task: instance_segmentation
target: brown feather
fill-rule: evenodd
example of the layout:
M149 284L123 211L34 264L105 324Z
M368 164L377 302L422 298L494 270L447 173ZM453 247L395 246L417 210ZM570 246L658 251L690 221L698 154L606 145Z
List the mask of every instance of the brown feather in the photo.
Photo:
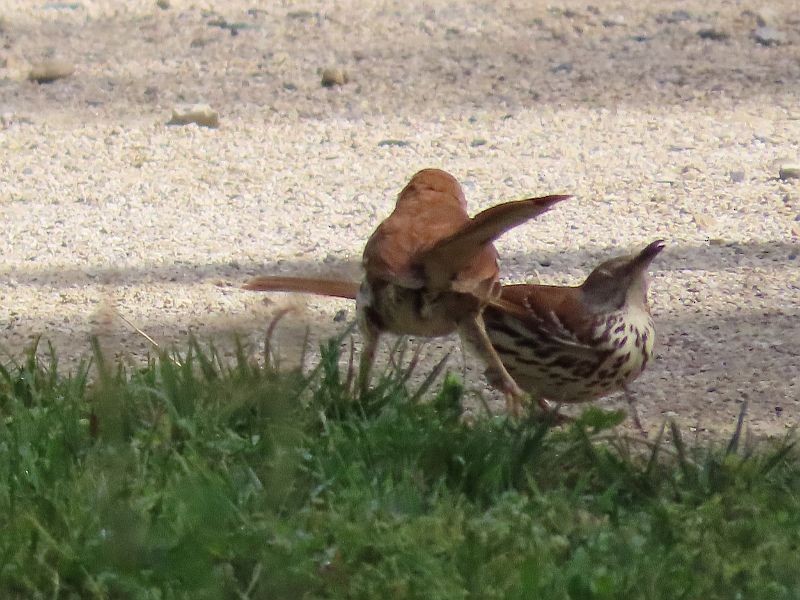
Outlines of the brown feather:
M482 249L509 230L545 212L557 203L569 198L569 195L552 195L544 197L507 202L492 207L479 213L462 227L458 232L439 242L419 256L418 260L424 271L428 285L437 288L444 288L458 276L459 280L475 278L471 262ZM463 273L466 268L469 272Z
M500 298L491 301L483 313L488 337L511 377L544 405L544 399L559 402L584 402L621 389L640 375L653 355L655 328L646 299L646 268L665 246L662 240L657 240L638 253L609 259L593 270L579 287L562 287L528 284L504 286Z
M415 174L398 196L393 212L381 223L367 241L361 261L366 274L360 286L356 283L305 278L258 278L245 285L246 289L255 290L295 291L356 299L358 321L364 340L359 372L359 386L362 392L366 390L380 335L386 332L436 337L457 331L485 362L492 379L506 395L510 410L517 413L525 394L508 373L487 335L481 313L489 301L500 294L498 255L492 242L509 229L544 212L569 196L550 196L505 203L481 212L472 219L468 216L464 193L455 178L440 169L426 169Z
M394 211L378 227L367 242L363 255L363 264L368 279L381 279L405 287L417 289L425 286L424 276L414 262L417 257L442 239L454 234L469 221L464 195L458 182L446 172L434 169L428 169L418 172L400 193Z
M552 335L562 335L565 330L571 332L578 343L586 342L591 337L592 319L593 315L588 314L580 299L580 287L556 286L533 284L519 284L515 285L503 285L500 299L490 301L485 311L485 318L487 322L494 319L496 310L512 315L527 327L547 331Z
M299 277L261 276L249 280L242 288L252 291L276 291L305 293L349 299L355 299L360 286L358 282Z

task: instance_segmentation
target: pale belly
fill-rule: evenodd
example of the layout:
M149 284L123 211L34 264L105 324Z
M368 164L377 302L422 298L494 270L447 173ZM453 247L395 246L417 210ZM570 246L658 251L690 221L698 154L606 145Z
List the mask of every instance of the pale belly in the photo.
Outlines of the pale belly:
M392 285L383 286L376 292L363 283L357 297L357 310L361 318L372 318L373 321L377 321L378 329L400 335L410 335L426 337L436 337L448 335L456 331L461 316L453 311L452 294L432 295L424 291Z
M591 344L576 344L560 341L539 331L529 329L516 319L505 319L500 328L487 318L487 332L509 373L522 388L536 398L543 398L556 402L572 403L588 401L618 390L638 377L652 357L655 333L652 319L646 311L628 311L608 315L607 320L595 327ZM606 322L611 324L610 335L603 335L608 330Z

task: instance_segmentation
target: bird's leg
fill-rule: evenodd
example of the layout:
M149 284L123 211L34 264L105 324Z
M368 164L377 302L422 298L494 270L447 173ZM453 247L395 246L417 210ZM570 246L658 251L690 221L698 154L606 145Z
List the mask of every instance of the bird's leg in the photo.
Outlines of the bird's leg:
M487 365L487 377L491 383L502 391L506 399L507 412L514 417L521 417L523 406L529 399L528 395L524 392L509 374L491 343L486 331L482 316L478 314L465 318L459 325L459 333L467 340L467 345L475 350L479 356Z
M542 396L537 396L535 400L537 404L544 413L548 414L557 412L559 406L555 406ZM488 367L484 374L491 385L497 388L502 388L502 380L496 371L493 371ZM531 393L531 399L533 396Z
M368 391L371 371L376 355L381 330L377 323L370 317L374 310L373 306L375 301L371 285L364 279L356 296L356 307L357 323L363 339L363 348L361 353L357 383L358 394L361 398Z
M553 407L551 403L543 397L539 396L536 401L539 407L546 413L548 413L557 410L557 407Z
M364 345L362 351L359 363L358 382L358 390L359 396L363 396L368 390L371 370L374 362L380 335L378 329L366 322L361 328Z
M541 396L537 398L537 403L542 410L541 415L537 415L536 419L555 425L564 425L573 422L574 418L560 412L561 403L553 404Z
M552 404L545 398L541 396L537 396L535 400L542 412L545 416L549 415L553 417L558 424L569 421L570 418L558 412L559 407ZM484 374L491 385L502 390L502 380L496 371L492 371L491 368L487 368Z
M644 428L640 419L637 408L637 403L636 399L630 390L627 385L623 385L623 388L631 417L635 426L643 437L647 438L647 432Z

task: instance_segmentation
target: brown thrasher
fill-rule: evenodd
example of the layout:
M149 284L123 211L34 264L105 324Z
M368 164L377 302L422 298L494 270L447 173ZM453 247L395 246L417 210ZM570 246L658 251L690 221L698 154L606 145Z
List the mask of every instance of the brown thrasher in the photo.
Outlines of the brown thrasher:
M665 247L663 240L655 240L638 253L614 258L603 263L593 270L581 285L573 287L526 284L503 286L501 299L490 303L483 313L489 338L510 375L544 407L546 400L562 403L576 403L591 400L621 389L626 391L636 425L642 428L626 386L640 375L652 357L655 332L647 301L647 270L651 262Z
M546 409L550 408L547 400L564 403L584 402L621 389L641 374L652 356L655 333L647 302L647 267L664 248L664 242L658 239L636 254L614 258L599 265L580 286L571 287L524 284L502 286L501 297L489 301L483 313L487 335L509 374ZM301 292L355 299L359 288L358 282L291 277L261 277L255 289ZM628 398L637 426L641 428L629 394Z
M385 332L428 337L445 336L457 330L461 337L485 362L492 381L506 396L510 408L515 409L526 395L509 375L487 337L481 314L485 306L500 295L498 256L492 242L509 229L543 213L555 204L571 196L555 195L503 203L483 211L470 219L466 210L466 201L461 187L453 176L438 169L425 169L415 174L398 196L394 212L378 226L367 242L362 260L365 275L356 295L358 321L364 340L359 372L360 390L366 390L380 335ZM315 289L302 290L337 296L351 297L352 289L343 283L317 280ZM244 285L246 289L259 291L276 290L274 278L255 278Z

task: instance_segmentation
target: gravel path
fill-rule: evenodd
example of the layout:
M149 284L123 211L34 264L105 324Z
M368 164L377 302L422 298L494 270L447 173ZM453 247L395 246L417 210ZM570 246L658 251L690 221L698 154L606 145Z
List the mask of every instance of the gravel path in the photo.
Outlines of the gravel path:
M319 337L342 329L334 315L353 306L341 301L247 294L236 287L256 273L357 274L357 260L367 236L392 207L393 197L412 173L425 166L444 167L463 182L473 210L529 194L572 192L577 198L500 240L505 279L520 282L537 272L544 283L575 283L597 262L664 236L670 246L654 265L651 293L659 336L656 361L634 386L645 422L654 429L667 414L703 434L730 431L743 398L750 399L751 428L758 434L781 434L800 420L800 180L779 179L781 164L800 161L800 13L795 0L773 0L768 8L722 0L667 2L453 2L408 0L281 3L229 2L121 2L0 0L0 208L4 226L0 272L0 344L14 356L40 332L52 341L68 363L87 351L89 333L103 332L110 348L140 354L146 342L112 314L113 307L161 342L183 340L190 329L205 338L236 330L256 335L279 307L292 303L303 308L281 328L283 345L291 348L307 323ZM176 104L206 102L219 113L220 128L166 125ZM32 66L51 57L73 64L74 73L47 85L26 80ZM323 68L343 69L349 82L331 88L320 85ZM435 361L452 341L430 344L425 354ZM470 385L481 386L474 364L467 375Z

